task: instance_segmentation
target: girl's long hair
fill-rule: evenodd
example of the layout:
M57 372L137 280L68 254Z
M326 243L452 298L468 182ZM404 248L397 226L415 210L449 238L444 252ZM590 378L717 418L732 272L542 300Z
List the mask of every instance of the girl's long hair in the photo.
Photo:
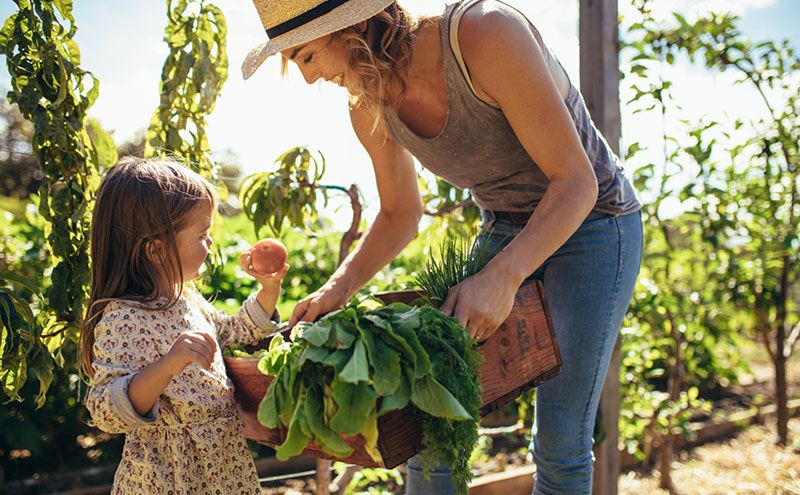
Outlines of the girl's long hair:
M174 305L180 296L183 274L178 252L176 234L184 228L190 212L202 203L216 207L216 193L212 185L199 175L178 163L163 159L125 158L109 169L99 188L94 206L91 229L91 286L87 310L80 332L81 367L88 377L93 377L93 366L95 337L94 330L108 303L115 299L127 299L145 303L152 302L163 295L168 298L165 308Z

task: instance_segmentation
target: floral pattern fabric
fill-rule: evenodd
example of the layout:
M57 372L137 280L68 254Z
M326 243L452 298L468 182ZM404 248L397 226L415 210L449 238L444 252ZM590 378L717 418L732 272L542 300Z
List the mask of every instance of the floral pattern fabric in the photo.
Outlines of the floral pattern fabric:
M220 350L225 345L234 343L249 344L258 342L277 328L253 298L249 298L234 317L217 311L196 292L184 289L184 294L174 306L164 309L124 300L110 301L95 329L94 381L87 398L87 407L96 426L107 433L126 433L124 451L114 479L112 495L147 494L184 495L250 495L259 493L259 485L253 459L242 433L244 425L237 413L233 397L233 384L227 376ZM180 334L189 330L210 333L219 343L210 371L193 363L173 378L147 416L139 416L127 396L127 387L135 373L167 353L171 345Z

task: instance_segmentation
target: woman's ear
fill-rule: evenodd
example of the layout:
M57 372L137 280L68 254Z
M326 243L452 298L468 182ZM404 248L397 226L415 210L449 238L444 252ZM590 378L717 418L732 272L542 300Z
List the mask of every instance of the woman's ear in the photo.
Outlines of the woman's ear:
M145 254L150 262L154 264L159 264L163 263L163 242L159 239L154 239L146 241L145 248Z

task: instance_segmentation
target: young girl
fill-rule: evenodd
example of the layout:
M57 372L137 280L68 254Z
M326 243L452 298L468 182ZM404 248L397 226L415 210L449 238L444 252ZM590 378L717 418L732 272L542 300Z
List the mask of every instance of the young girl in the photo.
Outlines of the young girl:
M126 433L124 451L114 479L112 494L258 494L259 484L252 457L242 433L244 426L236 412L231 381L227 377L219 348L230 343L255 343L276 330L275 306L288 265L273 275L260 275L253 270L247 253L239 259L245 271L261 284L261 289L245 301L235 317L216 311L190 284L198 276L212 242L209 234L216 205L215 189L201 177L181 165L161 160L125 159L110 169L99 189L91 228L92 283L87 315L81 331L82 367L93 380L86 403L96 426L109 433Z

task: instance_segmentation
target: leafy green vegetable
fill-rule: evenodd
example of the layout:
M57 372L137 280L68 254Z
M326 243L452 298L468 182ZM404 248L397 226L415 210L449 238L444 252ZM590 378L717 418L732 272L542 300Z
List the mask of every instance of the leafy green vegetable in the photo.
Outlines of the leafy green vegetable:
M259 358L264 357L268 353L268 349L261 349L250 352L240 345L236 344L231 344L223 347L221 352L223 357L242 357Z
M330 455L345 457L353 453L342 436L362 435L367 453L379 464L383 459L378 448L378 418L390 411L404 408L410 403L415 406L414 418L420 423L427 451L452 467L458 494L465 494L470 476L468 460L477 438L481 392L477 377L481 359L473 340L456 320L430 307L412 307L398 303L368 311L354 304L327 315L316 323L302 323L294 332L290 344L279 335L273 338L269 351L258 364L261 371L275 376L259 407L258 420L267 427L288 426L286 441L275 452L280 460L299 454L311 440Z

